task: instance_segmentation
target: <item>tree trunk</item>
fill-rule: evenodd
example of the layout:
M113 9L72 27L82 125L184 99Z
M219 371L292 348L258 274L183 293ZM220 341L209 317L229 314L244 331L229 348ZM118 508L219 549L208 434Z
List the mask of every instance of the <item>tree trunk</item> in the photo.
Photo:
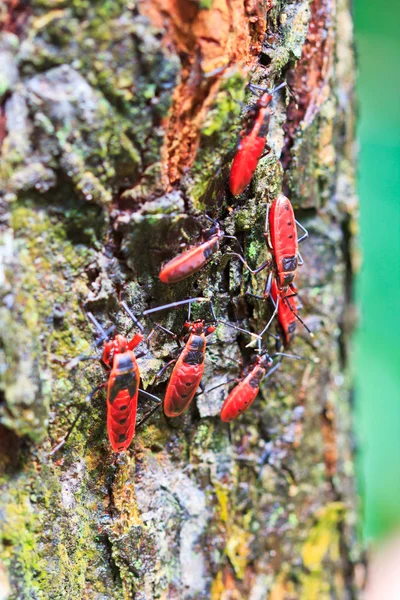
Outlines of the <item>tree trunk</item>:
M1 44L0 110L2 263L1 350L1 545L0 598L70 599L314 599L358 597L359 549L357 540L348 355L357 206L354 188L354 65L351 17L347 0L189 1L7 0L0 10ZM303 360L284 359L280 369L263 383L260 395L246 413L228 426L218 415L229 385L198 397L184 416L169 420L159 411L139 430L129 450L115 457L107 439L104 391L95 396L64 446L52 456L49 451L66 435L87 393L107 377L97 363L84 362L68 372L64 361L82 353L94 354L96 335L85 313L91 311L105 328L114 323L123 334L133 326L118 304L123 298L137 315L147 307L201 295L212 296L218 316L245 329L260 331L271 314L269 302L252 298L245 291L261 294L267 274L251 275L226 250L238 250L226 240L206 269L179 284L163 285L157 276L160 265L180 252L180 243L197 239L207 214L217 219L228 234L237 235L253 268L268 258L263 236L266 205L282 188L311 235L301 248L305 263L298 276L303 318L314 334L313 340L299 324L291 350ZM242 195L233 198L226 187L229 165L245 112L239 104L255 102L245 85L250 81L271 88L287 78L294 96L283 90L274 96L268 143L272 151L261 160L252 183ZM241 367L232 359L249 361L249 337L221 324L210 340L204 382L207 388L241 375ZM158 329L139 365L145 390L159 369L176 354L176 341ZM158 322L179 334L187 311L175 309L157 314ZM211 319L206 302L193 308L194 315ZM168 373L153 388L162 398ZM149 404L140 399L139 416L149 411ZM148 334L153 322L142 319ZM274 340L265 342L273 354Z

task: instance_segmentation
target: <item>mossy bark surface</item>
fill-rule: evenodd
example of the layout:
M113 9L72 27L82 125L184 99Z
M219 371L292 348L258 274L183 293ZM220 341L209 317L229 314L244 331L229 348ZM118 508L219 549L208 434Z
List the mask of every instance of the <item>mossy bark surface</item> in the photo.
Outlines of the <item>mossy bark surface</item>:
M0 10L0 101L1 185L0 430L1 540L0 598L27 599L238 599L307 600L358 598L357 577L359 558L351 424L351 379L348 366L357 205L354 189L354 73L351 18L348 0L249 1L101 0L7 0ZM197 397L186 415L169 420L159 410L137 434L128 452L115 456L107 441L104 391L95 396L65 445L54 456L49 453L66 434L87 393L107 377L99 363L82 363L68 372L65 361L81 353L93 354L96 337L84 311L91 311L106 328L113 324L127 334L133 326L118 305L123 298L137 315L147 307L201 295L212 297L218 315L241 327L259 332L271 314L270 305L245 293L262 294L266 273L252 276L228 252L228 239L203 271L179 284L164 286L157 277L161 263L179 253L183 242L194 241L205 225L204 212L219 220L225 232L238 237L253 268L268 258L263 236L266 203L282 190L291 198L298 218L311 233L301 250L305 263L298 274L303 317L315 336L312 340L299 324L292 350L304 360L284 360L279 370L262 385L261 393L249 411L228 426L218 415L229 385ZM246 110L256 99L245 89L248 80L270 88L287 78L296 100L284 91L273 98L268 155L261 160L251 184L240 197L232 198L227 187L228 168ZM237 361L249 361L248 337L220 324L206 353L205 388L241 375ZM143 389L149 388L160 368L176 353L176 342L159 330L139 360ZM163 326L180 333L187 311L172 310L156 316ZM194 316L210 319L206 303L193 307ZM153 388L162 398L168 373ZM141 398L138 413L145 414L150 406ZM273 338L264 341L272 354ZM143 319L147 333L154 325Z

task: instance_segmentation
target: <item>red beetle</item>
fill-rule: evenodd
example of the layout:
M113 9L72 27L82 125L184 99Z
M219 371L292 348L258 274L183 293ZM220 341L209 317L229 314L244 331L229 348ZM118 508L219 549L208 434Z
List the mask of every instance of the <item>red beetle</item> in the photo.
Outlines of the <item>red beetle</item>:
M281 362L279 362L267 372L267 370L273 363L272 357L266 353L256 356L255 361L247 375L235 386L226 399L222 407L220 416L222 421L229 422L235 419L241 414L249 408L254 401L258 394L261 383L263 379L270 376L273 372L279 368Z
M224 237L224 233L221 229L217 222L210 229L203 231L202 242L198 245L187 250L168 262L160 271L159 277L162 282L167 284L179 282L203 268L212 257L219 249L220 245L220 239Z
M207 342L206 338L216 330L216 324L221 323L257 338L258 336L228 322L217 318L211 301L207 298L199 297L157 307L144 311L143 315L147 316L152 313L185 304L208 301L213 319L213 324L208 325L201 319L190 321L190 306L187 320L184 325L184 333L185 345L178 358L169 362L160 370L155 379L159 378L171 364L175 363L167 388L164 400L164 414L169 417L176 417L182 414L189 406L200 385L204 370L204 362ZM158 407L154 407L144 419L148 420ZM177 338L174 333L161 326L162 330Z
M290 288L296 294L294 282L298 266L303 264L304 262L298 250L299 243L308 237L308 232L295 218L292 204L286 196L280 194L273 201L270 208L268 204L266 216L264 237L267 245L272 255L272 260L268 260L255 269L251 269L245 260L239 253L229 253L239 258L248 270L255 275L267 267L271 268L265 287L263 298L268 298L273 278L275 276L279 291L287 293ZM303 235L298 239L297 226L303 231Z
M296 221L292 205L289 199L281 193L273 201L266 217L266 230L264 234L267 245L270 249L272 254L272 266L279 291L286 291L290 288L295 292L294 282L297 272L298 265L303 264L303 260L299 254L298 248L298 244L308 236L307 230ZM272 271L267 282L265 295L268 296L270 289L272 277ZM303 230L303 234L298 240L297 225Z
M193 322L186 322L184 328L189 335L184 348L176 362L168 384L164 400L164 412L167 417L176 417L180 415L187 409L200 385L204 371L204 363L206 347L206 337L215 331L216 327L213 325L206 325L203 320L197 320Z
M250 85L251 91L256 92L261 91L263 92L255 105L250 111L247 117L247 126L245 131L241 135L241 139L238 146L237 152L232 163L229 182L230 191L235 196L241 194L246 187L250 182L266 146L266 140L269 128L270 116L270 110L269 105L272 99L272 94L286 85L285 81L272 91L266 91L258 86Z
M202 242L185 251L173 259L166 263L159 273L159 277L162 282L167 284L180 282L196 272L203 268L212 257L220 249L220 239L225 238L234 239L241 251L243 251L236 237L225 234L222 230L218 222L207 215L203 215L214 224L212 227L202 232Z
M213 318L216 323L216 318L212 304L208 298L197 297L157 307L144 311L145 315L189 303L188 318L184 325L184 333L185 345L179 357L166 364L157 375L156 379L162 375L171 364L175 363L167 388L164 400L164 414L169 417L176 417L180 415L187 409L200 385L204 370L204 363L206 347L206 337L215 331L216 325L206 325L204 320L200 319L194 321L190 320L191 303L209 301ZM161 329L176 338L176 334L163 327ZM157 407L144 418L149 418L155 411Z
M122 306L140 328L142 332L134 335L132 339L128 341L126 337L120 334L115 335L112 339L108 340L111 333L115 328L113 327L106 331L95 318L92 313L87 313L89 318L102 336L95 346L104 343L101 360L110 371L107 382L99 385L86 397L86 402L82 406L65 438L52 450L50 454L54 453L65 444L77 423L84 409L87 408L95 394L102 388L107 387L107 428L109 440L112 448L115 452L122 452L128 448L135 434L138 399L139 391L159 404L160 400L146 391L139 389L140 375L136 357L133 351L143 339L143 328L125 304L121 302ZM80 355L67 364L67 369L71 370L82 360L98 360L98 357Z
M128 448L135 434L140 375L135 355L133 350L143 339L143 334L137 334L129 341L123 336L118 334L110 341L104 344L102 360L111 370L109 376L107 386L107 430L110 443L114 452L122 452Z

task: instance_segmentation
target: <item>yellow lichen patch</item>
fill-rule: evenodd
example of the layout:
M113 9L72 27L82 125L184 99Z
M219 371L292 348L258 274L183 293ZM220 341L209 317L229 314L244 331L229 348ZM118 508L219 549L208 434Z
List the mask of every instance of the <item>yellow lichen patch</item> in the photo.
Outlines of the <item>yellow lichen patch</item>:
M144 525L138 507L136 497L133 477L134 469L134 459L127 458L125 463L120 465L113 487L113 497L115 506L120 516L114 527L114 531L122 533L121 528L127 532L131 526Z
M47 26L54 21L63 17L66 15L66 11L61 9L55 9L43 15L32 20L31 27L32 31L38 31L43 29Z
M337 561L339 558L339 536L338 525L342 518L345 505L341 502L333 502L322 508L316 513L317 523L313 526L307 539L303 546L301 554L304 565L309 572L302 574L302 592L300 600L323 600L330 597L328 584L321 575L324 559L329 556L332 561Z
M302 591L299 600L329 600L331 596L329 588L330 588L329 583L328 583L322 579L320 574L314 573L305 575L302 579Z
M219 572L215 578L212 583L211 590L211 595L210 600L220 600L225 589L224 583L223 580L222 572Z
M251 536L248 531L235 525L232 525L229 539L228 539L225 550L235 571L235 574L238 579L243 579L249 553L249 543Z
M295 592L293 583L286 580L286 575L282 573L277 576L276 581L271 589L270 594L268 600L285 600L290 597L290 598L294 597Z
M337 551L338 545L338 533L337 526L341 519L345 507L342 502L333 502L322 508L317 513L317 522L311 530L309 535L303 547L302 554L303 564L310 570L315 571L320 569L323 559L330 550L334 560L338 555Z
M229 492L227 487L223 486L216 482L215 489L217 498L219 505L220 516L220 520L225 523L228 521L228 508Z

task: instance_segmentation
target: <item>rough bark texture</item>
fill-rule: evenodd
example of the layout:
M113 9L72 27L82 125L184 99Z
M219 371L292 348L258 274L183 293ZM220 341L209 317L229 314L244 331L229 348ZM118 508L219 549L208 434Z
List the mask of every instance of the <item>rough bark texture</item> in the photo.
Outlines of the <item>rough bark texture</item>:
M1 501L1 546L0 597L22 599L239 599L304 600L358 597L355 573L358 561L348 368L348 338L351 322L352 244L357 206L354 190L354 128L352 23L347 0L196 0L7 0L0 9L0 103L2 259L0 445ZM198 398L185 416L169 421L159 412L139 431L128 453L114 457L106 437L104 392L97 395L65 446L52 457L48 452L66 433L86 393L105 378L99 364L84 363L69 373L63 361L82 352L93 353L94 333L82 309L91 310L106 327L114 322L123 333L132 325L119 309L118 298L124 298L134 311L199 294L213 295L218 315L258 332L270 314L269 304L244 295L247 289L261 294L266 275L250 276L222 250L200 274L172 287L161 284L156 276L163 260L174 257L183 241L195 239L204 224L203 211L219 219L225 231L238 236L253 267L267 258L263 235L266 202L283 188L311 236L301 249L306 264L300 270L302 313L316 337L312 341L300 327L292 350L304 357L304 361L284 361L249 411L229 427L217 417L228 387ZM245 89L248 79L271 88L287 77L298 103L283 91L275 97L269 143L273 151L261 161L251 185L239 198L232 198L226 186L229 163L245 111L237 101L255 102ZM240 375L240 367L230 359L248 359L247 338L220 324L207 353L206 387ZM145 389L161 366L175 353L176 342L159 333L152 339L151 350L139 362ZM159 314L159 322L179 333L185 317L185 310ZM208 319L206 304L194 311ZM154 389L162 397L165 380Z

